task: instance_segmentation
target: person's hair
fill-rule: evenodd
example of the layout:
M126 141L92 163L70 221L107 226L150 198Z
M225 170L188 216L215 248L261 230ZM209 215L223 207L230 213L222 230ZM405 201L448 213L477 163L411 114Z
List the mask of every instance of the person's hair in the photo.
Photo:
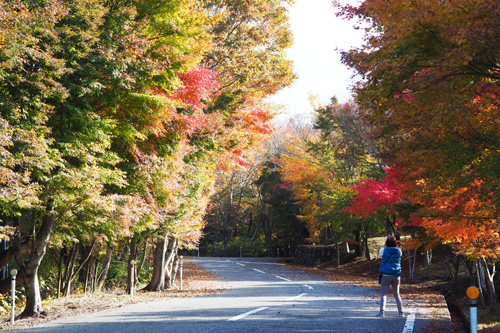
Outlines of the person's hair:
M397 242L394 236L388 236L386 240L385 246L386 245L388 247L397 247Z

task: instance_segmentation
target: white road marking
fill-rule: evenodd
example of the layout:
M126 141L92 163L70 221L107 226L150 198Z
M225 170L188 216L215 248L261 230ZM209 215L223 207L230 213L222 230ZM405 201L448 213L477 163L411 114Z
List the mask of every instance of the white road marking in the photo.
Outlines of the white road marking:
M255 313L268 309L268 307L262 307L257 309L256 309L242 314L231 318L226 321L236 321L243 318Z
M291 282L291 280L278 276L275 276L276 278L281 279L288 282Z
M265 272L254 268L253 270L259 272L260 273L264 273L265 275Z
M242 266L246 266L246 265L239 263L235 263L238 265Z
M287 301L291 301L304 296L308 294L307 293L303 293L296 296L292 297L291 297L285 300Z
M410 313L407 318L403 332L404 333L412 333L413 331L414 324L415 320L415 313Z
M306 287L311 290L314 289L314 288L308 285L304 285L304 287Z

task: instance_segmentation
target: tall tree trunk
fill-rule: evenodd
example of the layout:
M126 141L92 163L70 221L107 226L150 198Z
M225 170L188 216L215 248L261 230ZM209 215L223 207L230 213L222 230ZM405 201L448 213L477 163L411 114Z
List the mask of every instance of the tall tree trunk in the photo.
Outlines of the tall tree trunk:
M96 270L98 262L98 258L99 248L100 247L96 246L91 249L91 251L89 259L86 264L87 269L86 273L85 284L85 293L89 292L94 294L95 290L96 284L95 285L96 277Z
M140 246L138 239L135 235L131 240L130 243L130 252L128 260L128 265L127 288L127 293L131 293L130 292L132 288L136 284L137 280L137 258L139 250L139 246ZM132 261L136 262L134 263L136 264L132 264ZM132 275L133 277L133 282L132 279Z
M477 276L477 284L480 291L480 296L481 304L483 308L486 306L485 302L485 298L484 298L486 290L484 289L486 288L484 278L484 270L481 269L482 265L477 261L479 260L475 260L475 265Z
M494 282L494 278L496 271L496 267L494 262L492 266L492 271L489 270L488 264L485 258L481 258L480 260L486 274L486 281L485 281L488 288L489 294L488 292L489 296L490 306L495 309L497 308L496 292Z
M417 251L415 248L413 251L413 257L412 255L412 251L413 250L409 249L407 251L409 263L409 275L410 279L413 279L414 275L416 262Z
M354 241L355 239L354 248L356 257L362 257L363 255L363 249L361 239L361 231L358 229L353 231Z
M99 292L101 291L104 284L110 267L112 256L113 249L113 245L112 241L108 241L107 243L107 247L102 269L99 275L97 282L97 286L96 290Z
M179 270L180 262L180 255L179 257L178 252L176 249L177 254L175 255L175 259L173 269L170 280L170 287L168 288L172 288L176 286L175 282Z
M371 261L371 257L369 249L368 238L368 237L367 233L364 233L363 238L363 242L365 254L366 259L369 261Z
M161 291L165 289L165 264L164 266L168 240L168 235L164 235L155 242L155 246L153 254L153 271L150 283L144 288L144 290L151 291Z
M178 246L178 238L171 237L168 244L165 263L165 289L169 289L173 287L173 282L175 278L176 271L175 265L176 259L178 260L177 252Z
M427 249L429 250L425 250L425 265L431 265L432 257L432 249Z
M50 199L47 205L45 214L42 219L42 223L32 244L32 249L27 261L22 256L22 249L20 237L16 237L14 242L15 252L15 258L18 265L24 281L26 301L25 308L20 317L32 316L40 314L43 310L41 299L38 277L38 270L41 262L45 254L52 230L55 223L55 219L53 215L53 201ZM19 228L19 218L16 216L17 221L16 222Z
M339 267L340 267L341 259L341 255L340 246L342 243L338 241L339 235L337 231L335 230L331 230L330 228L332 227L328 226L328 229L330 229L330 232L332 236L335 241L336 257L336 266Z

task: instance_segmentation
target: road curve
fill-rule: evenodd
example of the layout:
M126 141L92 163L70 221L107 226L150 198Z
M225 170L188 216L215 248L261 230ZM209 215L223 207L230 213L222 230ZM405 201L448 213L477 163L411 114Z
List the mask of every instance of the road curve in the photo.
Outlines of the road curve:
M268 259L226 258L191 258L195 262L217 274L227 281L228 289L221 294L203 297L167 299L155 302L129 305L96 313L66 318L28 329L19 330L19 332L60 332L69 333L92 332L233 332L398 332L408 333L424 331L430 324L431 318L423 312L409 308L409 316L399 319L393 299L389 297L386 318L375 318L378 311L378 290L359 286L347 286L342 283L329 282L315 275L305 273Z

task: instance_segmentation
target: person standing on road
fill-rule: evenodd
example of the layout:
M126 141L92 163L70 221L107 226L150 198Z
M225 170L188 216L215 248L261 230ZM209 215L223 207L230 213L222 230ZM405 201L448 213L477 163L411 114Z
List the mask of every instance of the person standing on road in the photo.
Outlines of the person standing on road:
M400 317L405 317L402 308L402 303L399 290L400 288L401 266L401 261L402 251L397 246L396 240L394 236L388 236L385 245L380 251L382 258L379 271L380 275L379 281L381 286L380 312L375 316L380 317L385 317L385 310L387 294L391 285L396 302Z

